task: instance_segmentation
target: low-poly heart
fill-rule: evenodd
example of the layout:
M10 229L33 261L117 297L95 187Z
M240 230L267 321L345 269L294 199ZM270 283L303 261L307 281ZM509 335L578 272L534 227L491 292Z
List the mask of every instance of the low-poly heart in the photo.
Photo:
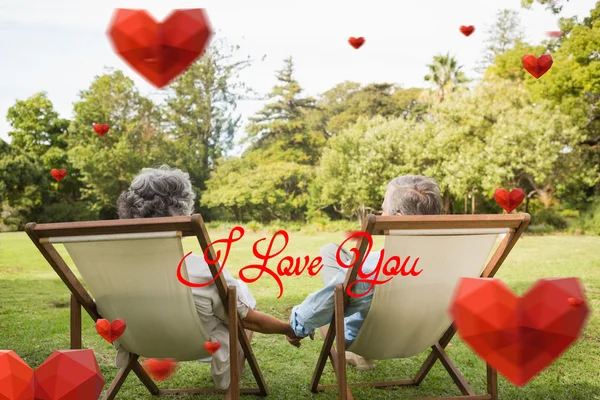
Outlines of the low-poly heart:
M475 31L475 27L473 26L460 26L460 30L462 34L468 37Z
M550 69L553 64L553 60L551 54L546 54L537 58L532 55L525 55L522 60L522 64L525 69L533 76L538 79L546 73Z
M164 87L189 67L197 58L201 56L212 35L212 30L203 9L196 9L174 10L162 23L158 23L146 10L137 10L117 9L108 33L116 52L135 70L158 88Z
M498 205L500 205L503 209L509 213L515 209L521 204L524 199L525 195L523 190L519 188L513 189L510 193L502 188L497 188L494 194L494 198Z
M220 347L220 343L218 342L205 342L204 345L205 348L209 353L214 354Z
M98 319L95 325L96 331L106 340L111 344L119 338L124 332L126 328L126 322L122 319L117 319L111 322L105 319Z
M541 279L521 298L515 296L500 280L484 278L463 278L458 284L450 310L454 322L459 335L479 356L515 385L523 386L552 363L581 335L589 310L585 301L577 309L571 306L569 299L584 299L584 294L580 282L575 278Z
M107 124L94 124L93 129L94 127L94 130L98 135L102 137L103 136L109 131L109 125Z
M348 41L350 45L356 49L359 49L365 42L365 38L363 37L354 38L356 37L350 37Z
M560 31L549 31L545 33L547 34L546 35L553 38L557 38L561 36L562 34L562 32Z
M142 363L144 368L150 376L156 380L161 381L168 379L175 372L177 368L177 364L176 360L171 358L165 359L155 359L151 358L146 360Z
M51 172L52 177L57 181L59 182L66 177L67 172L66 169L59 169L61 170L56 169L52 169Z
M0 399L13 400L33 400L35 387L34 374L34 370L12 350L0 350Z

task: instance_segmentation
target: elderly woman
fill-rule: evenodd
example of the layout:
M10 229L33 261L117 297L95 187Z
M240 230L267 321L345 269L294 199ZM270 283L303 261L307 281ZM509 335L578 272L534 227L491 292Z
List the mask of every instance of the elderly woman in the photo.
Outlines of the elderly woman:
M135 177L128 190L120 195L117 205L120 219L178 216L192 215L195 196L188 174L164 165L156 169L149 168L143 169L139 175ZM191 289L198 314L211 340L220 342L221 346L210 358L201 361L212 362L211 373L216 385L222 389L228 388L230 382L229 367L229 342L226 307L221 301L215 285L212 284L204 287ZM256 302L245 283L235 279L225 269L221 272L229 285L236 285L238 294L237 305L238 312L246 328L258 332L270 334L283 334L290 337L296 337L289 324L255 310ZM203 257L193 254L186 258L189 280L194 283L206 283L212 279L212 275ZM127 354L121 349L117 355L117 365L122 364Z

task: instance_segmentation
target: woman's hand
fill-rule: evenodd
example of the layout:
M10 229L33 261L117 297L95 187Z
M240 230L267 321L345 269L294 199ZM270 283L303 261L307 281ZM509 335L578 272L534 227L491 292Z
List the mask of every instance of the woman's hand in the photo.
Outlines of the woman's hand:
M301 346L301 340L305 338L303 337L299 337L294 334L290 335L286 335L287 342L294 346L298 348ZM311 340L314 340L314 332L307 337L310 337Z

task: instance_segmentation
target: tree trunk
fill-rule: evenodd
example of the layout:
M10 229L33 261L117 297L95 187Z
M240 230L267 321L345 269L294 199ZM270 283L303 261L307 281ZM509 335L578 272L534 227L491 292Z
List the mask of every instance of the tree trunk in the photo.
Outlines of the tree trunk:
M472 212L470 213L475 214L476 212L476 198L474 192L472 195L472 201L471 210Z
M451 208L452 198L450 194L446 192L443 196L443 213L446 214L450 214L451 212Z
M468 212L468 196L469 195L465 194L464 201L464 214L467 214Z

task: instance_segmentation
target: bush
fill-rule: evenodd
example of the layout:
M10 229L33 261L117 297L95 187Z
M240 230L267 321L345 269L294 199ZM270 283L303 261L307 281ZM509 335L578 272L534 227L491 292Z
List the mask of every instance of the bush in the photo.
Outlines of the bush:
M560 215L556 210L552 209L541 209L535 213L532 217L532 225L542 225L547 227L561 230L566 229L568 225L567 220Z
M583 212L579 218L573 221L569 229L571 232L578 233L596 235L600 235L600 199L596 199L592 204L585 212Z
M43 210L38 217L38 223L52 223L67 222L90 221L96 220L99 218L98 214L90 209L87 203L79 201L80 202L69 202L55 203L44 207Z

